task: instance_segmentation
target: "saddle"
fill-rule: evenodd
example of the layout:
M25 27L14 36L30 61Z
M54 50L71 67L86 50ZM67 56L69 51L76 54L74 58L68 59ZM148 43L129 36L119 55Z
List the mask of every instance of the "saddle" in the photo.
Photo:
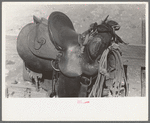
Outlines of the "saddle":
M68 81L75 78L76 77L94 77L98 72L99 63L98 63L101 56L105 49L106 49L111 45L112 41L111 39L114 38L116 41L121 42L121 38L117 36L114 32L120 28L117 23L112 22L114 21L109 21L105 23L105 20L101 25L94 24L89 30L82 34L78 34L75 30L71 21L64 13L58 12L54 12L50 14L49 19L42 18L40 19L35 16L33 16L34 23L31 23L25 26L20 32L17 39L17 49L18 53L25 63L25 66L31 70L38 73L48 72L52 72L54 70L58 70L55 67L59 68L62 74L64 74L62 78L66 77ZM54 62L58 64L53 65ZM71 79L70 77L75 77Z

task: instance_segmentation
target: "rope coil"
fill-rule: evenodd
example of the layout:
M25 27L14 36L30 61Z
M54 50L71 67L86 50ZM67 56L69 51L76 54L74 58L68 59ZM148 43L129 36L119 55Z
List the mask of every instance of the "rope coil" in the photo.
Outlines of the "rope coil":
M91 91L89 95L89 97L101 97L102 95L103 85L105 81L106 76L110 76L109 75L107 72L107 58L110 51L114 54L115 58L118 59L118 64L119 62L120 67L117 68L119 72L117 73L119 73L118 76L116 74L115 80L116 78L118 83L121 82L122 77L123 77L125 82L126 82L125 74L124 71L122 62L120 52L120 48L119 50L118 44L114 43L105 50L104 51L101 57L99 62L98 75L94 85L93 86Z

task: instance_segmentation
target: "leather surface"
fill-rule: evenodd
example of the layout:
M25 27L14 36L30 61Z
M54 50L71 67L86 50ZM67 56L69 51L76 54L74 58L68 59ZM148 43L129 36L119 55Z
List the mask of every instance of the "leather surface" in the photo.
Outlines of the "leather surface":
M28 37L28 46L32 53L37 56L42 58L51 59L56 59L56 54L58 54L58 52L50 40L49 36L48 31L47 25L40 23L42 24L38 24L33 27L29 32Z
M35 28L36 23L35 25L35 23L32 23L28 24L24 27L23 28L20 32L17 38L17 50L19 55L25 63L26 67L30 68L29 69L38 73L40 73L44 71L51 71L54 69L51 66L50 60L43 59L33 54L29 48L28 41L28 35L31 30L31 29Z

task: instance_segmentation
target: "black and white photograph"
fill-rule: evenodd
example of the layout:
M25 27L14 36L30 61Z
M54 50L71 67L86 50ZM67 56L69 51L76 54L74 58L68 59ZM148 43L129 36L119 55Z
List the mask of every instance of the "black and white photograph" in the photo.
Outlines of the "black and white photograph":
M2 109L2 119L6 121L39 121L88 120L92 121L99 120L105 121L130 120L148 120L148 27L148 2L2 2ZM91 114L96 112L100 114Z

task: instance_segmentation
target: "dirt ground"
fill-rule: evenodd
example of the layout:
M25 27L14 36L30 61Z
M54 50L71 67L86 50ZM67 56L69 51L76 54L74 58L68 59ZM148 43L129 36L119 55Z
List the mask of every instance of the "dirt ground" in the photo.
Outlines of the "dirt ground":
M3 15L3 18L5 18L5 34L6 32L4 43L5 41L6 46L5 48L6 54L2 54L6 56L5 63L6 63L5 70L6 83L11 83L15 81L15 80L19 81L23 81L22 76L22 63L23 63L17 52L16 47L17 36L22 28L24 26L29 23L33 22L33 15L37 15L35 16L40 17L48 18L51 12L55 11L59 11L63 12L68 15L68 16L72 21L77 32L81 33L87 29L91 23L96 22L100 22L108 15L111 17L109 18L115 20L121 25L121 29L118 31L118 35L126 42L132 44L140 44L141 42L141 21L144 17L145 6L141 5L115 5L117 4L111 5L96 5L98 4L88 5L84 4L80 5L68 5L70 4L65 5L37 4L17 4L11 3L13 4L5 4L5 15ZM130 86L129 91L129 95L130 97L134 97L141 96L141 91L140 68L135 66L128 66L128 79ZM43 97L45 92L41 92L43 93L38 97Z

